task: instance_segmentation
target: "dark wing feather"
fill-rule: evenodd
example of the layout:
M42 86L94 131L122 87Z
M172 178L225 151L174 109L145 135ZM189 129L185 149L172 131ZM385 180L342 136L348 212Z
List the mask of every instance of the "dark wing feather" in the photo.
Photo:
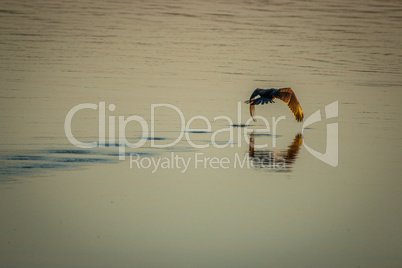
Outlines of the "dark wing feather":
M295 116L296 120L300 122L301 121L302 121L304 117L302 109L298 100L295 94L291 88L280 88L278 92L275 95L275 97L283 101L288 104L289 107Z
M259 95L259 88L258 88L254 90L249 99L250 100L247 100L244 102L248 104L251 103L254 98L255 100L255 97Z

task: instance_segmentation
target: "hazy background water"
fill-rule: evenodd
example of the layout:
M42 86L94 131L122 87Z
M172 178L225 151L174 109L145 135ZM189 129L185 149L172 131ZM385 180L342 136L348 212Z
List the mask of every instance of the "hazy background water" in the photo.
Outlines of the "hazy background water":
M402 62L402 5L399 1L63 1L2 1L0 8L0 149L0 265L5 266L169 266L252 266L399 267L402 262L401 168ZM339 117L311 125L303 134L304 142L321 153L325 151L326 123L339 123L339 165L333 168L314 157L301 145L286 170L243 168L190 168L182 174L179 168L158 170L130 168L129 161L118 161L118 147L80 149L69 143L64 132L64 120L69 110L77 104L105 102L116 106L115 112L107 110L106 116L140 115L149 123L151 118L151 104L165 103L177 106L187 119L200 114L212 121L212 131L230 127L224 120L213 122L214 117L226 114L237 124L244 124L249 117L247 104L237 102L247 99L254 88L289 87L294 88L306 117L337 100L339 105ZM224 134L217 135L219 144L231 143L234 147L195 149L183 138L176 146L165 149L150 148L150 140L142 148L126 150L148 158L170 157L171 152L184 158L195 157L196 153L219 158L249 155L248 136L238 142L238 128L234 128L234 138ZM287 115L279 124L276 136L262 135L254 136L256 144L277 142L277 146L261 153L275 152L285 154L302 130L285 104L278 102L257 109L257 114L267 117ZM178 113L162 107L156 115L157 144L169 143L181 134ZM74 116L73 134L81 140L89 142L98 140L98 111L86 110ZM133 142L141 139L139 124L130 124L125 135ZM188 134L198 144L209 144L212 132ZM191 126L205 128L200 120ZM260 120L250 128L262 128Z

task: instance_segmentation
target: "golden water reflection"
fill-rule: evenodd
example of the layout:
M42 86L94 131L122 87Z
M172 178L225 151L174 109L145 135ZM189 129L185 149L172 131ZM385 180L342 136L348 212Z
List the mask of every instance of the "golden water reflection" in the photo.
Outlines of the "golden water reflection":
M295 162L301 145L302 145L303 137L301 133L297 133L294 138L291 144L289 145L287 150L280 149L274 150L269 150L265 149L261 150L255 150L255 139L259 136L252 132L250 135L249 154L251 165L255 168L261 168L270 170L281 171L290 171L294 162Z

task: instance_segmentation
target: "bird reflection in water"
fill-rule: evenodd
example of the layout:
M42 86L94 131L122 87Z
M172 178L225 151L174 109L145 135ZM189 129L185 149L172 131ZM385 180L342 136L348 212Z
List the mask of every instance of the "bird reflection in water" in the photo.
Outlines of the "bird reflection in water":
M249 151L249 155L252 167L257 168L264 168L279 171L290 171L292 165L296 159L302 143L302 134L298 133L294 138L293 142L289 145L287 150L255 150L254 146L255 142L255 138L258 137L253 133L251 133L250 136Z

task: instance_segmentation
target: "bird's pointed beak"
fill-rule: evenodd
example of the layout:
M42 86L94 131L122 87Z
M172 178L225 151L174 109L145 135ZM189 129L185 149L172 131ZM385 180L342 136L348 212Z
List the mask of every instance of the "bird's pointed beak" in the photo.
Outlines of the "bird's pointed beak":
M254 118L255 109L255 105L250 105L250 115L252 118L255 123L256 121Z

